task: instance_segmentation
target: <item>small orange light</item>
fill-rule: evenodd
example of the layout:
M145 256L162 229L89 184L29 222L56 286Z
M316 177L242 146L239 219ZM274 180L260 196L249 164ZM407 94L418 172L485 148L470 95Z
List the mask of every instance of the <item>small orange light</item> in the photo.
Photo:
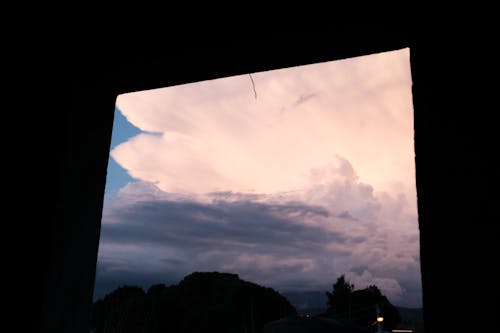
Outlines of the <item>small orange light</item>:
M379 323L384 321L384 318L379 316L378 318L377 316L377 322L379 322Z

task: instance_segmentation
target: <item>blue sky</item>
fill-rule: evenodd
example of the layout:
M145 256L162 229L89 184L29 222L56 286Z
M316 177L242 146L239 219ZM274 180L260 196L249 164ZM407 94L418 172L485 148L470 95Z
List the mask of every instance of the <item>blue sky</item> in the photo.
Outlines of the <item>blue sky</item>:
M136 127L129 122L126 119L118 108L115 108L114 117L112 137L110 150L112 150L121 143L125 142L132 137L141 133L141 130ZM114 159L110 157L108 163L107 175L105 191L106 194L113 194L129 182L134 181L134 179L128 174L126 170L119 165Z

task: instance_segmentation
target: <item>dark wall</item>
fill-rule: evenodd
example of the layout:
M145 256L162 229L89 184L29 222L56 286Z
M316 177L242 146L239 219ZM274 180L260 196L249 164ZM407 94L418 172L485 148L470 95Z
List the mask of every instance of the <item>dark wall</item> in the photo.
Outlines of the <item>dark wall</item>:
M496 248L499 236L495 226L499 216L495 207L498 202L498 164L494 162L497 148L496 127L493 98L495 94L489 79L496 70L497 65L492 61L488 31L479 29L480 24L472 28L466 25L443 25L442 29L433 28L419 31L416 46L411 51L415 129L416 170L421 246L422 277L424 296L424 324L427 332L452 331L487 331L498 325L494 320L500 315L498 275L494 272L500 253Z
M492 249L495 240L493 203L494 181L497 172L492 157L496 151L493 138L491 108L485 102L489 94L486 83L475 76L475 69L486 70L482 55L487 53L480 44L453 29L425 32L416 26L379 25L342 27L326 26L314 31L280 30L264 33L248 31L236 35L209 27L180 35L170 29L161 34L161 39L149 40L138 34L114 36L95 45L95 40L90 37L75 41L70 60L71 107L57 121L55 140L46 153L53 165L56 193L48 208L48 225L44 230L44 248L36 253L41 273L40 296L42 301L40 327L43 332L88 332L99 235L100 222L115 98L120 93L161 87L206 79L343 58L409 47L411 51L415 120L417 186L421 236L421 258L426 332L451 331L450 326L460 328L469 325L489 325L498 303L498 285L494 284L493 266L499 255ZM465 310L475 320L466 320L462 314ZM453 317L441 315L449 309Z

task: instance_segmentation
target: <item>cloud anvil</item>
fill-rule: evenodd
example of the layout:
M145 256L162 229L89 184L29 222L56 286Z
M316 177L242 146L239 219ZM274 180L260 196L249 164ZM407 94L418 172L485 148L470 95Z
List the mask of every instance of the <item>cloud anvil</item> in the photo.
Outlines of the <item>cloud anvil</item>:
M111 156L134 180L112 194L108 193L103 215L96 287L96 295L128 276L134 281L150 281L151 275L171 282L195 270L217 270L238 273L242 278L284 290L327 290L336 276L346 271L351 281L360 286L376 283L398 305L421 306L420 272L413 141L413 112L408 48L387 53L251 74L258 94L256 98L248 75L244 75L121 95L117 98L117 110L139 131L112 148Z

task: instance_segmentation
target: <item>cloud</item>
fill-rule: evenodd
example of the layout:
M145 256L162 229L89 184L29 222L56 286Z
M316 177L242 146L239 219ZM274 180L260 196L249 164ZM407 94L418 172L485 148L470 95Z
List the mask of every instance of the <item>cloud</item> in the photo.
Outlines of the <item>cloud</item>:
M421 305L419 252L413 144L413 121L408 49L374 55L252 74L259 96L255 100L250 78L246 75L120 95L116 105L130 123L143 131L113 148L110 156L137 181L106 197L103 213L95 295L126 281L146 287L153 283L171 283L196 270L220 270L239 274L242 278L281 290L329 290L337 277L344 272L359 284L376 283L392 300L416 306Z
M361 181L384 191L398 185L406 194L415 192L411 84L408 49L367 56L251 74L259 92L258 99L254 98L249 77L245 75L119 95L117 101L117 106L129 121L144 132L112 149L111 156L136 179L156 183L162 191L182 193L202 193L228 191L248 193L274 193L306 188L310 185L310 171L333 162L336 154L347 158L356 169ZM161 133L154 136L148 132Z
M362 289L367 287L370 285L377 285L384 295L390 295L390 300L397 303L400 303L404 294L405 290L401 286L396 278L378 277L373 276L371 272L365 269L362 273L351 271L346 274L346 279L355 285L355 289Z
M404 210L394 206L404 205L405 201L395 199L386 194L379 198L371 191L363 190L368 185L357 182L355 173L344 167L336 168L339 179L330 175L331 179L343 180L340 187L336 181L322 185L333 187L323 193L327 198L316 197L308 202L299 200L304 193L283 193L279 195L251 194L229 192L200 195L178 195L161 191L155 185L141 182L129 184L123 188L104 210L96 283L96 296L111 286L113 279L135 283L147 288L155 277L155 283L173 283L193 271L225 271L239 274L242 278L281 290L329 290L336 277L348 271L356 285L377 284L393 301L414 306L420 304L419 277L418 242L407 243L416 228L416 216L412 224L402 228L392 228L387 219L399 220ZM352 217L342 205L358 213L356 218ZM349 200L341 201L343 191ZM330 204L338 198L340 204Z
M309 100L318 96L318 93L307 93L305 94L301 94L297 101L294 104L294 106L299 106L299 105L304 103Z

